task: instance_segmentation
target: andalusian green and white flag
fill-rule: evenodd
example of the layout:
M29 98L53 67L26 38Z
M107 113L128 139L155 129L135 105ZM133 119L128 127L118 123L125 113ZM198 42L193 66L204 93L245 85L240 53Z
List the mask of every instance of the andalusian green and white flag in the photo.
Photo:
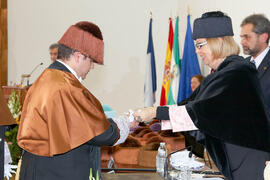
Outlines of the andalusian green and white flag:
M171 76L170 87L167 101L167 105L171 105L176 104L177 96L178 95L179 79L181 67L181 60L179 54L179 48L178 29L178 25L179 17L176 18L174 34L173 49L172 48L173 54L173 59L175 59L171 61L171 68L170 73L171 71Z

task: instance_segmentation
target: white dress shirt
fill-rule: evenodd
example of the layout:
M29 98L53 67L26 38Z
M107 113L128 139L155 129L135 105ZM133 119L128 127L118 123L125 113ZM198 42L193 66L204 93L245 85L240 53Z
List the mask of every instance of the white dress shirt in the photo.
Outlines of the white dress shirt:
M59 62L69 69L70 72L81 82L82 82L82 78L77 76L77 74L70 66L63 62L59 60L55 60Z
M264 48L266 49L261 53L254 59L255 58L251 57L250 61L254 60L255 62L255 63L257 70L259 66L264 58L268 52L269 51L269 47L266 47L268 48Z

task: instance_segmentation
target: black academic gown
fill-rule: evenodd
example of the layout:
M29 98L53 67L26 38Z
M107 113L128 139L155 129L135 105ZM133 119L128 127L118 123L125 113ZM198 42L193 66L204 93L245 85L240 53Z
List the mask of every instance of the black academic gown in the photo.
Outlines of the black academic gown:
M267 154L270 150L270 129L269 118L261 91L260 84L257 77L256 67L239 56L230 56L225 59L214 73L207 76L198 88L189 99L184 101L185 106L189 115L196 126L200 131L196 138L200 142L204 145L218 168L228 180L263 180L263 169ZM158 117L166 119L166 108L158 108L157 113Z
M268 112L270 112L270 49L263 59L257 70L258 70L258 77L262 88L262 92L263 92L265 98L265 102L267 106ZM251 57L249 57L245 59L249 61L250 61Z
M262 91L266 105L268 113L270 113L270 50L269 50L263 59L259 66L257 70L258 72L258 77L261 85ZM251 56L245 59L250 62ZM268 155L268 162L270 159L270 152Z
M101 156L100 150L100 146L110 146L115 143L119 136L117 125L112 121L114 120L109 119L110 125L108 129L103 133L95 137L86 143L68 152L50 157L40 156L24 151L22 160L22 164L20 174L20 180L76 180L74 179L83 180L89 180L90 168L92 168L92 172L94 177L96 177L97 170L99 173L99 177L101 177L100 168L101 164L100 156ZM71 73L64 65L57 61L56 61L49 66L50 69L56 69L60 70Z

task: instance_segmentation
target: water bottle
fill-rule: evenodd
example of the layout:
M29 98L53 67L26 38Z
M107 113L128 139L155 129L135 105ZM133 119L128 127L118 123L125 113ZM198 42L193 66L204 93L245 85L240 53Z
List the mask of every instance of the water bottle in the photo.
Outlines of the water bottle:
M167 155L167 151L166 147L165 142L161 142L159 148L158 147L158 152L156 158L156 167L157 173L158 173L163 176L164 174L164 166L166 159Z

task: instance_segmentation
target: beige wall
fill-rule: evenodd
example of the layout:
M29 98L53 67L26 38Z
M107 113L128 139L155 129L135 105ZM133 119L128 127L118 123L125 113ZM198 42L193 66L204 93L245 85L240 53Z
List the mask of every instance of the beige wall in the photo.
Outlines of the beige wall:
M255 2L251 0L228 0L224 1L218 0L117 0L110 1L98 0L8 0L8 46L9 50L8 54L9 62L8 77L9 81L19 82L22 74L31 72L34 67L42 61L44 65L35 71L30 80L31 84L50 63L48 49L49 45L57 41L68 27L78 21L84 20L91 21L99 25L103 33L105 45L105 66L96 65L94 70L89 73L87 78L83 83L102 103L111 105L119 114L126 111L131 108L143 107L143 96L144 76L146 52L148 35L149 15L150 8L153 12L153 36L156 60L157 76L157 104L159 104L161 84L162 80L165 58L168 33L168 18L171 14L174 18L178 13L180 17L179 29L181 56L186 28L187 5L189 5L191 14L191 21L198 17L204 12L211 10L221 10L228 13L232 18L236 40L239 42L240 24L242 19L246 16L253 13L264 13L270 18L269 2L265 0L258 0Z

